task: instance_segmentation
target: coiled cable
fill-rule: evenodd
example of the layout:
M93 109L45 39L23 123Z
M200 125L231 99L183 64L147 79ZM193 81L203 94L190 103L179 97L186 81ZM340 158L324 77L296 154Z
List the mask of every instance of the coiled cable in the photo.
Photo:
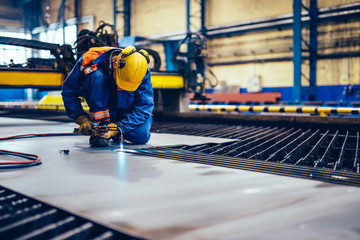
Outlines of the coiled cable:
M10 169L21 168L39 165L42 163L40 156L33 154L19 152L4 150L0 149L0 155L14 156L27 160L17 161L1 161L1 158L0 161L0 170L3 169ZM29 134L17 135L0 138L0 141L2 141L14 139L31 138L38 137L45 137L62 136L77 135L81 135L78 133L47 133L43 134Z

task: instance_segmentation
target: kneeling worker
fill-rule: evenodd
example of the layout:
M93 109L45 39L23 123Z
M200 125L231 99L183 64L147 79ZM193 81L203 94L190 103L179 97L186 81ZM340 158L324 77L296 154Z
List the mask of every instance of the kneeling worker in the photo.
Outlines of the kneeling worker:
M135 47L130 46L124 49L105 47L100 47L92 48L80 58L63 84L62 95L67 115L77 123L82 134L90 136L90 146L95 147L101 147L108 146L110 138L118 136L121 132L124 139L135 144L145 144L150 138L150 130L152 123L152 113L154 105L153 100L153 91L151 81L151 74L148 68L149 56L145 50L136 51ZM89 107L89 115L83 110L80 97L84 97ZM93 126L107 126L105 133L100 131Z

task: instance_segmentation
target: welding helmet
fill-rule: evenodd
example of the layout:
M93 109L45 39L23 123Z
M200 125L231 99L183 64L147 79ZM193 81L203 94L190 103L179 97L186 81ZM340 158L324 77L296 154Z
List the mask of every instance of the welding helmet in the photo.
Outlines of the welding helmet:
M119 54L117 58L116 77L116 83L118 87L124 90L129 91L135 91L141 83L147 72L149 60L149 55L145 50L141 50L138 52L136 52L136 48L133 46L128 46Z

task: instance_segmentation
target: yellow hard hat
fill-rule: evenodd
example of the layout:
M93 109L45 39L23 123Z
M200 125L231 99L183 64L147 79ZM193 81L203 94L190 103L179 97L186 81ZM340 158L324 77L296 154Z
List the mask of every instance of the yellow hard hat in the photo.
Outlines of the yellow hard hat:
M135 91L141 83L146 74L147 70L147 65L149 62L149 57L148 53L144 50L140 50L139 52L136 52L136 48L133 46L128 46L119 54L117 58L116 77L116 83L118 87L124 90L129 91Z

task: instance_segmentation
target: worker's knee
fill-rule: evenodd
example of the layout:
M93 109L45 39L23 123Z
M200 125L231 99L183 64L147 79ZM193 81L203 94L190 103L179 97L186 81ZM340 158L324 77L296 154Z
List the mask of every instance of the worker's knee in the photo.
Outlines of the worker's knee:
M132 142L134 144L145 144L149 141L151 134L149 131L147 132L142 132L144 133L138 132L136 135L130 136L128 140Z
M145 123L139 126L129 133L125 135L124 136L125 139L135 144L146 144L149 140L151 136L150 130L151 128L152 122L152 118L150 117Z

